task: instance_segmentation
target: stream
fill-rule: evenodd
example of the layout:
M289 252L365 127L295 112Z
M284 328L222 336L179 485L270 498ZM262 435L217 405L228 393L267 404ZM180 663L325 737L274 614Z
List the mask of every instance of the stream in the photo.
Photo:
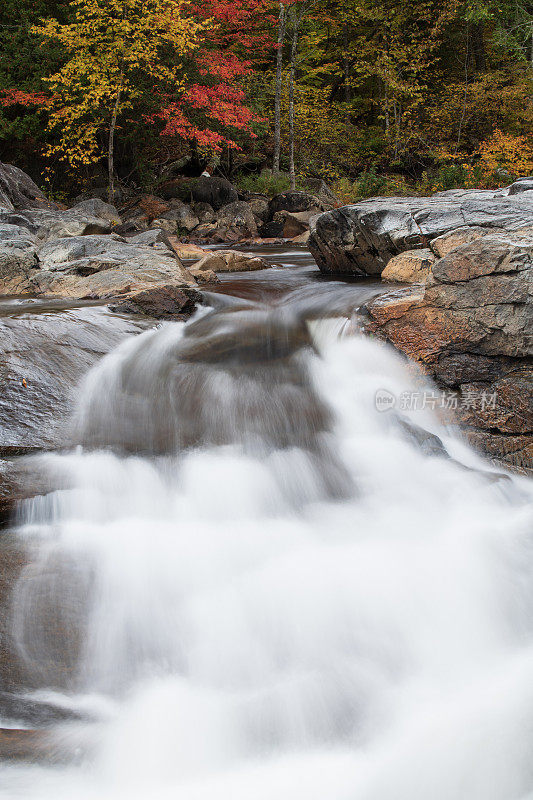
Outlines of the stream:
M531 800L533 789L533 482L501 472L472 451L454 427L444 424L435 408L412 409L399 398L434 390L428 380L389 347L363 333L362 304L385 289L380 283L325 280L307 251L269 248L255 251L272 261L272 270L223 276L191 321L162 323L125 338L84 375L76 395L71 447L32 456L32 463L57 489L21 504L12 534L29 555L13 590L9 624L26 680L0 725L32 736L28 755L0 762L0 798L7 800L238 800ZM65 308L18 302L0 307L2 316L51 314L50 323L68 313L109 325L115 318L104 308ZM392 406L383 409L376 398L392 397Z

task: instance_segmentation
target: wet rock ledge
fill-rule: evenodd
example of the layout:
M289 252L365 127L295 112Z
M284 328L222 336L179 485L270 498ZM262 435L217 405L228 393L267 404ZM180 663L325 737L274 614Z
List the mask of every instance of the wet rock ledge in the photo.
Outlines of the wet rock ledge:
M449 405L471 443L496 462L520 471L533 472L533 181L526 178L506 188L490 192L458 191L443 193L431 198L378 198L321 215L312 227L310 247L322 271L360 276L381 275L382 279L410 285L379 296L368 304L368 331L392 343L398 350L419 363L449 397Z

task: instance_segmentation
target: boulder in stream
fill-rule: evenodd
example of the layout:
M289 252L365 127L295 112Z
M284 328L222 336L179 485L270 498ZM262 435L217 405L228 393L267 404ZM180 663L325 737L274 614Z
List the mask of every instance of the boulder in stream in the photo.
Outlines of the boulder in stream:
M533 199L528 192L511 194L508 188L496 190L455 190L430 197L392 198L375 198L326 212L312 220L309 248L322 272L329 274L345 274L362 277L379 276L391 258L407 250L433 247L433 242L443 236L461 230L461 242L483 235L501 231L533 231Z
M145 329L145 323L115 316L100 308L82 308L61 313L61 307L51 302L49 306L38 307L32 304L18 307L20 313L14 316L0 316L0 339L2 351L0 361L0 460L45 449L54 449L68 444L70 432L67 423L77 385L80 379L100 357L112 349L127 336Z
M268 268L269 264L260 257L238 251L230 250L216 250L209 253L193 265L194 272L198 272L208 270L215 272L236 272L257 270Z

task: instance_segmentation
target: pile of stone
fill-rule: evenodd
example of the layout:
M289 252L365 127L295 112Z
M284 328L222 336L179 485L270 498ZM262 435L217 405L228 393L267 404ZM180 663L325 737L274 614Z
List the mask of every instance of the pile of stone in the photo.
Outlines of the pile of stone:
M300 191L287 191L270 199L265 195L249 193L240 194L232 184L223 178L203 176L195 179L177 179L162 185L158 195L145 195L132 201L122 212L124 231L138 231L150 228L159 228L175 235L195 241L214 243L229 243L267 239L290 239L305 244L308 238L311 218L335 206L337 201L324 184L317 187L319 193L315 195Z

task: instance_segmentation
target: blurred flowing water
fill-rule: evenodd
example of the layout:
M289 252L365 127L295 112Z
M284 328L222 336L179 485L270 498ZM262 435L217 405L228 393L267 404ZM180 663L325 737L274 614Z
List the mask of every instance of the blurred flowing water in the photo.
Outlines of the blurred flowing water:
M194 800L526 800L533 793L533 560L532 555L533 487L528 479L503 475L478 457L432 410L379 412L375 393L419 391L425 380L385 345L361 335L358 308L379 286L317 281L305 254L279 254L280 267L257 276L229 277L189 323L165 323L128 339L91 369L80 387L73 451L39 457L40 468L55 476L61 489L22 505L17 533L33 554L14 590L11 625L33 698L77 713L47 728L51 755L43 763L7 762L0 773L0 797L39 800L169 799ZM433 447L420 449L420 430Z

